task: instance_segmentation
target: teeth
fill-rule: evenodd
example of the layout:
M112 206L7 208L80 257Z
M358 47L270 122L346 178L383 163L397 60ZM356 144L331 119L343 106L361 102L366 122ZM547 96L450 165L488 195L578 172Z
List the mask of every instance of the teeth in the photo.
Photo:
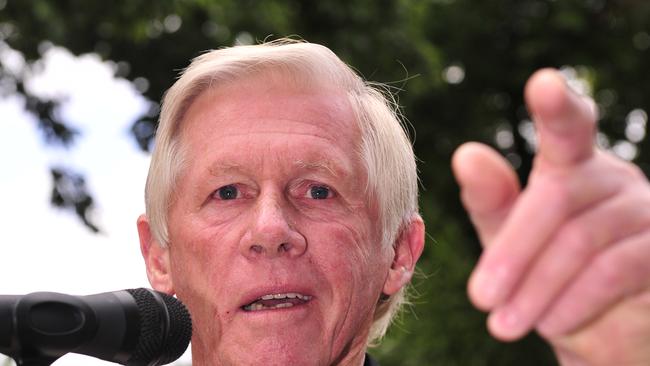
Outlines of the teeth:
M259 298L261 300L281 299L288 298L292 299L294 298L298 298L302 300L310 300L311 296L299 294L300 293L284 293L282 294L271 294L265 295Z
M244 307L244 310L249 311L256 311L266 309L271 309L286 308L294 306L294 304L289 302L287 303L283 303L277 304L273 306L265 306L259 303L255 303Z
M312 296L299 294L300 293L285 293L283 294L272 294L264 295L254 302L244 307L244 310L249 311L256 311L266 309L270 309L287 308L295 305L291 302L280 303L272 306L266 306L257 301L265 300L282 299L293 299L297 298L304 301L308 301L311 300Z
M249 311L253 311L262 310L264 307L265 306L259 303L254 303L244 307L245 310Z

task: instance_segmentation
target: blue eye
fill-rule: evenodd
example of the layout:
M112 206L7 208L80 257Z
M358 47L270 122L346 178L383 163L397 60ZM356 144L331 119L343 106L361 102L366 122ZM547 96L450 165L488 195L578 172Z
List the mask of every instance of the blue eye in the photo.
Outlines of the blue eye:
M217 193L220 199L225 200L229 200L236 199L238 196L238 189L233 185L228 185L218 189L216 193Z
M312 199L326 199L330 197L331 193L330 188L325 186L312 186L310 189L310 195Z

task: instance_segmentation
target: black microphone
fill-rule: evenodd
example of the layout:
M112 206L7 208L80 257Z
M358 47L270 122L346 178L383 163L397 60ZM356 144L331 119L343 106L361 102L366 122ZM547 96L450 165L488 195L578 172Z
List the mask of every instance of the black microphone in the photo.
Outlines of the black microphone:
M0 295L0 352L12 357L18 365L49 365L68 352L83 354L124 365L141 366L151 366L168 364L179 358L185 351L191 339L192 327L190 315L184 305L174 297L157 291L140 288L83 296L77 296L48 292L37 292L22 296L14 295Z

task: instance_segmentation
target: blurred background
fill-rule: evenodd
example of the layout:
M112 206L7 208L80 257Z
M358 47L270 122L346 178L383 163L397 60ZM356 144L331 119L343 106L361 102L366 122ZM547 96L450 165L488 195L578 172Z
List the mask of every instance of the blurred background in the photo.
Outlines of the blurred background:
M558 67L576 90L593 96L601 110L599 145L624 159L636 161L646 173L650 171L650 151L645 138L650 95L650 3L640 0L419 0L192 0L174 1L0 0L0 228L4 238L0 243L0 294L19 294L42 290L86 294L147 285L136 234L135 219L143 210L143 189L160 98L182 68L203 50L293 36L328 46L367 79L389 84L396 95L414 137L422 183L421 206L428 228L428 240L414 287L414 303L391 329L383 344L371 351L382 365L555 365L551 350L535 335L507 345L491 339L485 329L485 315L473 309L465 296L465 283L481 248L460 204L448 161L455 147L467 140L484 141L502 152L517 170L522 182L526 181L535 145L535 132L521 97L526 78L538 67ZM88 365L91 360L72 357L60 360L57 365ZM190 364L187 355L178 364Z

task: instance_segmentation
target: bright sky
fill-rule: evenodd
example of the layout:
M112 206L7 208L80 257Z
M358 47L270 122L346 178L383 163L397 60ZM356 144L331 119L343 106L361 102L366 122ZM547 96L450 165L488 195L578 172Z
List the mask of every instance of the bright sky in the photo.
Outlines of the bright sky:
M149 156L139 150L129 134L130 125L147 108L147 103L128 81L114 78L111 66L94 55L75 57L64 49L52 47L45 54L43 72L34 77L30 86L41 95L66 97L60 109L61 117L82 133L70 149L45 145L33 118L23 111L23 101L11 96L0 99L0 227L4 239L0 242L0 294L24 294L37 291L50 291L81 295L141 287L149 287L140 253L135 223L138 215L144 211L143 194ZM51 185L49 166L59 164L85 173L87 185L96 199L96 221L104 233L97 235L87 230L73 213L54 208L49 204ZM93 358L69 354L56 362L54 366L113 365ZM6 66L20 67L23 61L20 55L9 51L0 41L0 60ZM180 359L188 365L190 358L187 354Z

